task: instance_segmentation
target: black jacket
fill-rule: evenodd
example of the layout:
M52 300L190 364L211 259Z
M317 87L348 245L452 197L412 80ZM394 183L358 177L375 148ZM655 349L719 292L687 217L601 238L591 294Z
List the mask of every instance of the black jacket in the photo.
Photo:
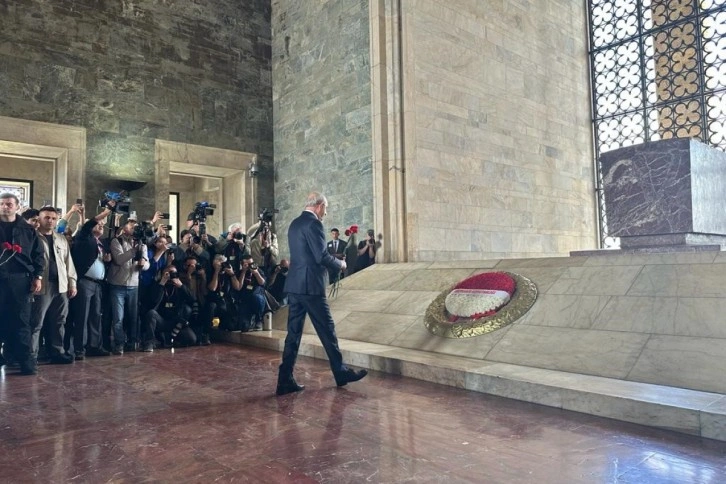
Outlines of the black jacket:
M16 220L13 226L12 234L6 234L4 238L10 235L10 240L0 240L0 243L7 242L21 247L21 252L15 254L10 262L3 264L0 271L7 273L27 273L35 277L43 276L45 262L44 257L44 252L38 235L33 226L32 226L20 216L16 216ZM3 261L7 259L9 252L6 252L2 259Z
M80 231L74 238L74 242L70 252L79 278L84 276L98 257L98 247L96 238L91 231L98 223L94 218L85 223Z
M153 284L149 290L151 291L150 308L155 310L160 314L172 314L179 315L182 309L185 305L191 308L196 302L194 298L184 284L178 288L174 287L172 291L168 286L157 284ZM165 292L166 288L169 292Z

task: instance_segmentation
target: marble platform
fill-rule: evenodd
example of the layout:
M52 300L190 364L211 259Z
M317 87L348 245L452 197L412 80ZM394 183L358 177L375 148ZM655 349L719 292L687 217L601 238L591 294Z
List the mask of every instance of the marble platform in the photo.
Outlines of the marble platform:
M350 364L486 393L657 427L719 440L726 440L726 324L722 318L726 307L726 253L710 251L604 255L537 259L513 259L443 263L379 264L345 280L337 298L330 303L345 358ZM432 336L423 325L423 313L437 294L457 281L484 270L504 270L526 276L538 286L539 296L531 310L514 324L480 337L457 340ZM250 333L222 333L218 336L229 341L282 351L286 315L284 310L274 315L272 332ZM325 359L325 354L308 322L300 354Z

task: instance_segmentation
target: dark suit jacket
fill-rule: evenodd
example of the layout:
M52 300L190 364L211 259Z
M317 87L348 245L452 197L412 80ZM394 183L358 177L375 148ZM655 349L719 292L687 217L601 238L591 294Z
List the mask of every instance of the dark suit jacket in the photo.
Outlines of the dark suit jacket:
M338 243L337 252L334 248L334 241L332 240L328 241L327 248L328 252L332 255L337 255L340 257L335 257L340 259L345 253L346 246L346 242L342 240L338 239Z
M312 212L305 211L292 222L288 230L288 245L290 253L290 267L285 285L285 292L293 294L325 296L327 270L340 271L342 263L327 252L323 225Z

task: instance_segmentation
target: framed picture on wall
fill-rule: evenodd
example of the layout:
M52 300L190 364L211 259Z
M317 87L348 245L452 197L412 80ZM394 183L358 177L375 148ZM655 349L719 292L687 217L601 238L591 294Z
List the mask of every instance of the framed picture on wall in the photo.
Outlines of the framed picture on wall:
M32 206L32 200L33 180L6 179L0 178L0 193L12 193L19 199L21 207L27 207Z

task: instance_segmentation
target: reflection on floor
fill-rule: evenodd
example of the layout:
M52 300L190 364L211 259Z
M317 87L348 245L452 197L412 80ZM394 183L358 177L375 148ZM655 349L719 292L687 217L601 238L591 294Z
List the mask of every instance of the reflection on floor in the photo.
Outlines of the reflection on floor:
M726 482L726 445L717 442L516 401L372 371L364 381L337 389L326 362L301 356L296 373L298 381L307 385L306 391L280 398L273 396L279 352L221 344L207 347L91 359L66 366L43 366L38 377L20 377L4 367L0 377L0 480L4 482L142 482L358 482Z

